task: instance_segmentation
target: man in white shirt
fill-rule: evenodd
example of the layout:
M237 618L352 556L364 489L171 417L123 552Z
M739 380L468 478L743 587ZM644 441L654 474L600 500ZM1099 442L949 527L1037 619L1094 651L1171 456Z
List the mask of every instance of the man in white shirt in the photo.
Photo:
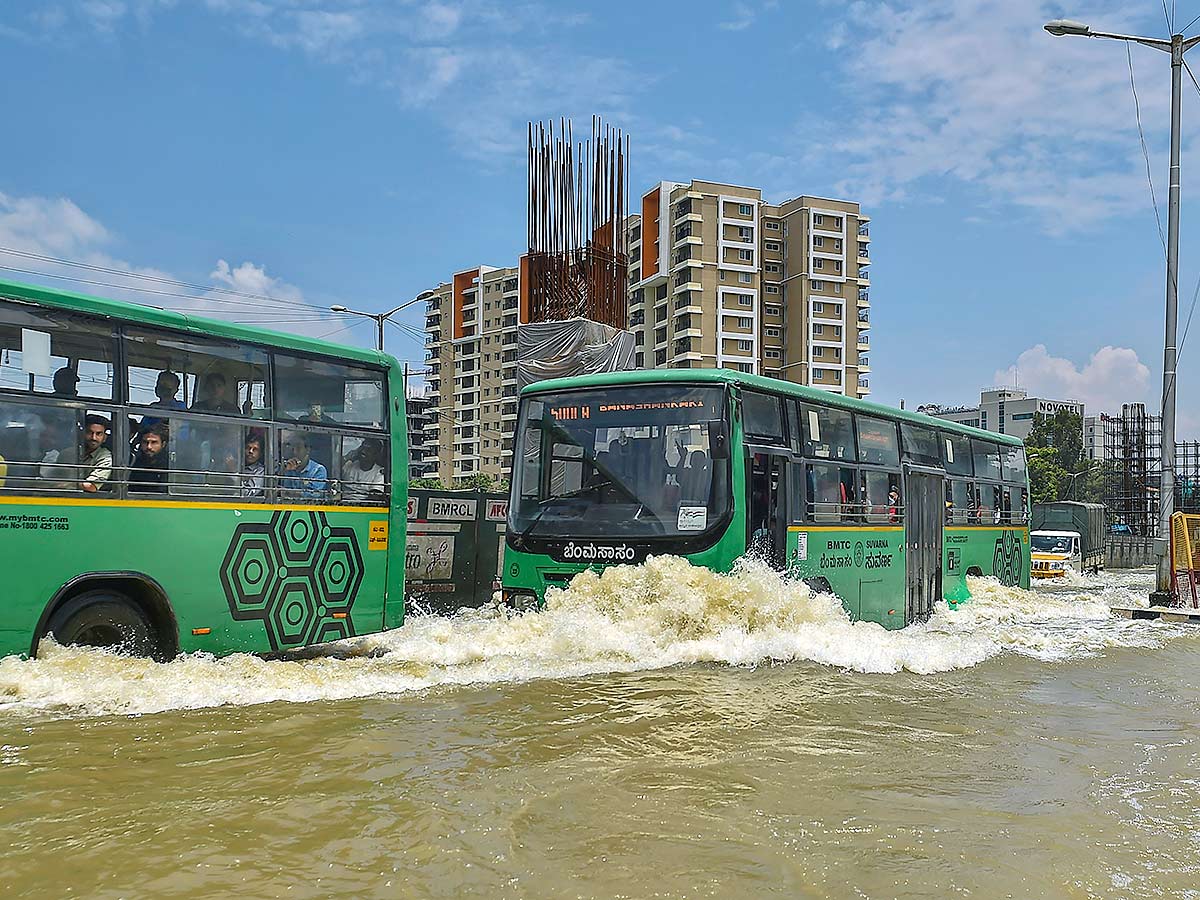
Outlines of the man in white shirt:
M353 503L357 502L378 501L384 499L385 479L382 465L383 455L383 445L381 441L373 439L365 439L353 455L344 461L342 475L342 501Z

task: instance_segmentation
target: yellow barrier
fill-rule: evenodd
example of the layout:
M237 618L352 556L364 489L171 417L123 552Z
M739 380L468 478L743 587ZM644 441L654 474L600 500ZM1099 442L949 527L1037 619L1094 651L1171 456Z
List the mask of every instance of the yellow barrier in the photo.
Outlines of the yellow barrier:
M1197 583L1200 578L1200 515L1176 512L1171 515L1170 530L1170 549L1172 565L1172 586L1177 602L1200 608L1200 596Z

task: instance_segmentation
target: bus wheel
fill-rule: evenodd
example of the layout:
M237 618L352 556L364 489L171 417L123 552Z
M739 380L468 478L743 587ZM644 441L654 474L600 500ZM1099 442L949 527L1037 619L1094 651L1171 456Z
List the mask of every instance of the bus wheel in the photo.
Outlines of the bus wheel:
M154 629L142 610L129 598L121 593L105 590L93 590L80 595L60 606L50 618L46 630L59 644L112 649L124 654L141 657L152 657L156 655L156 641Z
M982 577L983 573L981 568L977 566L973 566L968 568L965 574L971 577Z

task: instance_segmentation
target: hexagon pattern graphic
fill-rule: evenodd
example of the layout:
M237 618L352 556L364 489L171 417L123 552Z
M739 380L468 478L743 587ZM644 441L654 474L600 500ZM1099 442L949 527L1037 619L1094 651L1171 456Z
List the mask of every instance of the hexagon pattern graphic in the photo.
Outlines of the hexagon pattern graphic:
M1022 575L1022 542L1014 530L1005 530L1001 538L996 539L993 561L993 574L1003 584L1007 586L1014 586L1020 583Z
M220 569L220 580L234 621L262 621L271 650L280 650L355 636L350 614L364 575L364 563L356 534L351 527L330 527L324 512L275 511L269 523L244 523L235 529Z

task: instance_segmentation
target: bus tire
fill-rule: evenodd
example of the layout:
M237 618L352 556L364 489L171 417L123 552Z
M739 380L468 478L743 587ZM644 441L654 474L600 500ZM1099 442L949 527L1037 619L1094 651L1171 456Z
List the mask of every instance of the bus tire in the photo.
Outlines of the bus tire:
M977 566L972 566L967 569L965 575L972 577L982 577L983 573L981 568Z
M61 605L51 616L45 630L45 635L52 635L57 643L62 645L85 646L111 649L130 656L154 658L160 656L156 632L146 615L134 601L120 592L101 589L85 592Z

